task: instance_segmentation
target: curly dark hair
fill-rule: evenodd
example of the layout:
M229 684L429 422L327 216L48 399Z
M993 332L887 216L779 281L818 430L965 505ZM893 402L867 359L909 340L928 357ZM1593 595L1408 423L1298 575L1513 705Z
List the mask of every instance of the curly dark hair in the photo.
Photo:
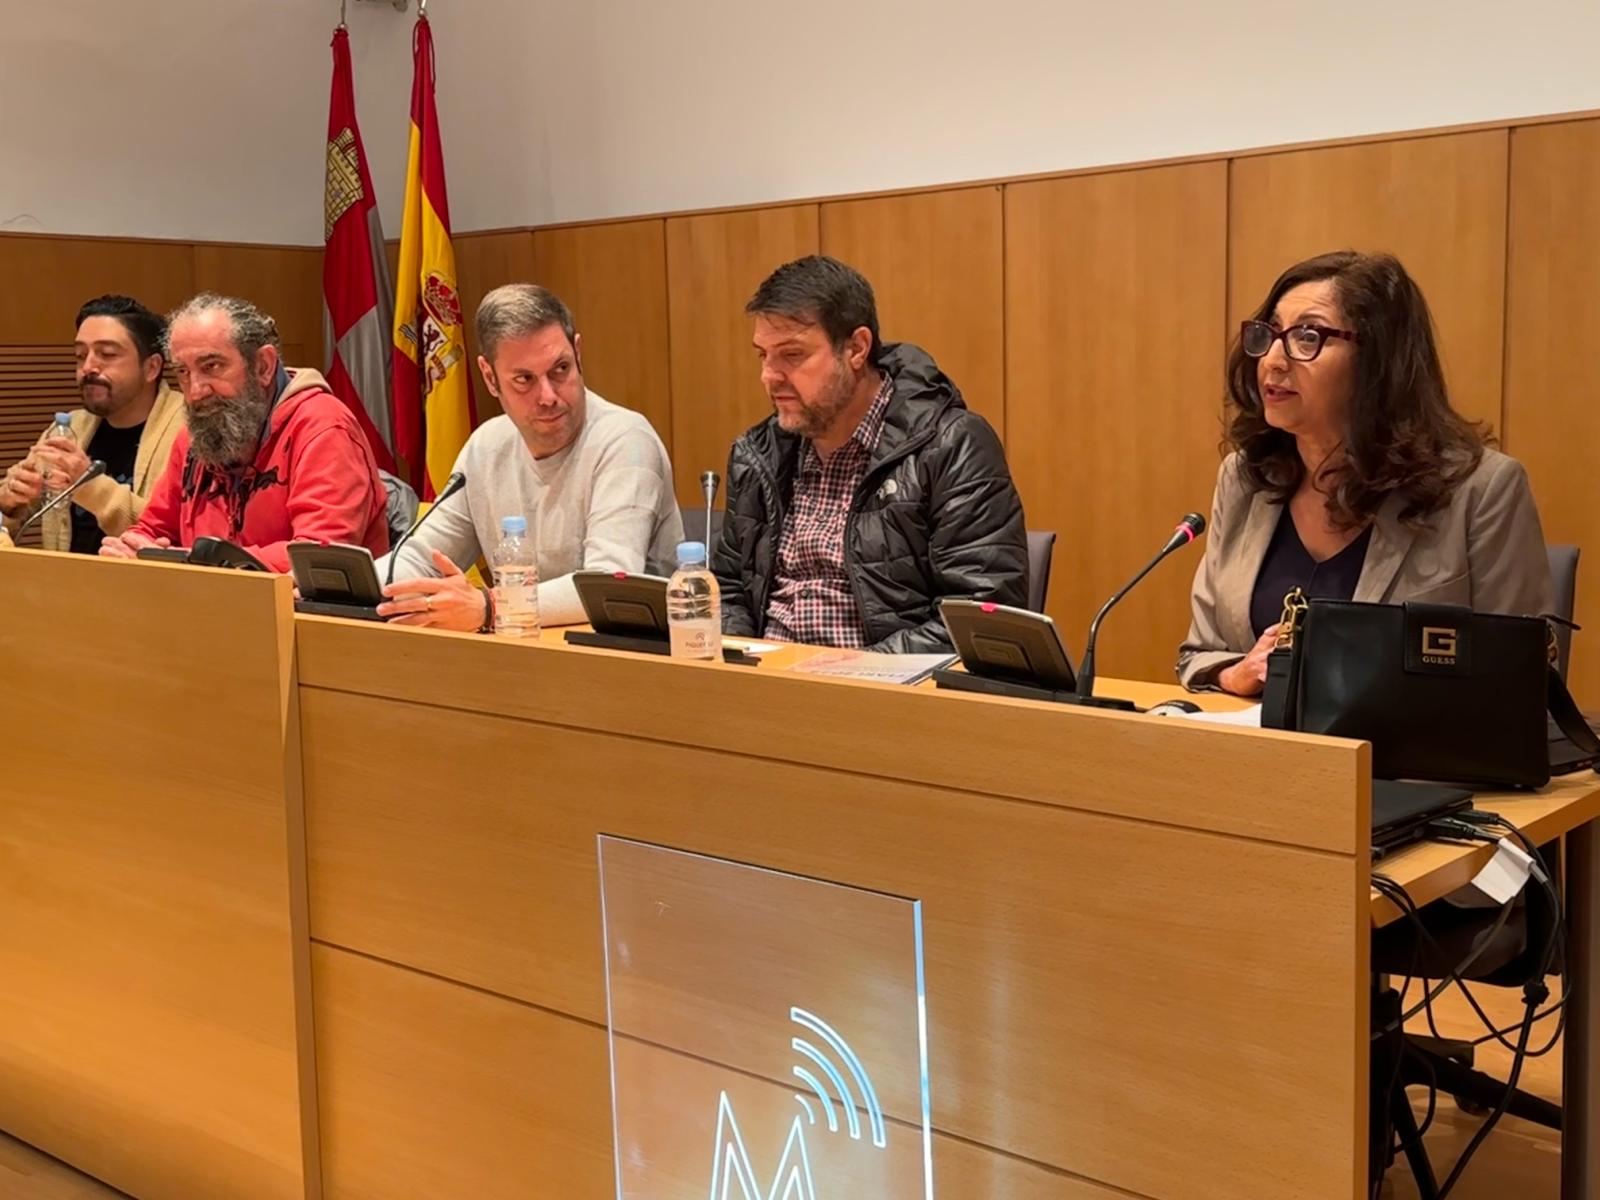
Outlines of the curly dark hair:
M1390 495L1402 496L1401 521L1415 525L1446 504L1456 487L1476 469L1491 438L1485 425L1467 420L1450 406L1428 305L1416 283L1394 255L1338 251L1302 261L1281 274L1251 319L1270 322L1282 295L1303 284L1331 279L1344 317L1360 338L1355 345L1355 377L1342 456L1319 471L1316 485L1327 495L1326 506L1334 525L1348 529L1367 524ZM1239 453L1241 475L1248 489L1265 492L1280 504L1294 496L1307 471L1292 435L1267 423L1257 379L1257 360L1245 355L1236 336L1228 359L1227 382L1232 414L1226 443Z

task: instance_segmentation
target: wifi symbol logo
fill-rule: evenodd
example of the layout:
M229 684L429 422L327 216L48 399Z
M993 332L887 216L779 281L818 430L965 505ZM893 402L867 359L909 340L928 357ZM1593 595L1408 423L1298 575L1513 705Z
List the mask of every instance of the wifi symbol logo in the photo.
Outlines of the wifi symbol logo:
M864 1137L859 1114L864 1112L867 1119L867 1133L873 1145L881 1149L886 1147L886 1130L882 1108L870 1077L860 1059L840 1035L814 1014L798 1007L791 1007L790 1020L810 1036L793 1036L791 1047L804 1061L793 1066L793 1075L805 1085L820 1104L830 1133L839 1131L838 1109L843 1108L848 1136L858 1142ZM807 1095L796 1093L795 1097L813 1127L817 1122L816 1111Z

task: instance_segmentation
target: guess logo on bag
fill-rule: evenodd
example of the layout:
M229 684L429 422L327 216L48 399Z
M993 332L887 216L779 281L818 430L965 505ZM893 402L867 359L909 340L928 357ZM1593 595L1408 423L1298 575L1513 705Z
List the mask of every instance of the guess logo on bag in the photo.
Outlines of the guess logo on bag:
M1457 662L1459 638L1457 629L1446 627L1424 626L1421 631L1421 651L1422 661L1428 665L1454 667Z

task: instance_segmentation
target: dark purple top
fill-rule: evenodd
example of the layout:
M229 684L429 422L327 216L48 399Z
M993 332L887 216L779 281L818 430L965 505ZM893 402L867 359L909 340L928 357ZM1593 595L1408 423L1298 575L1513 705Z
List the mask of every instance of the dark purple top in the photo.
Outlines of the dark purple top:
M1286 595L1298 585L1309 598L1349 600L1353 597L1371 538L1370 526L1348 545L1332 557L1319 563L1308 552L1301 540L1286 503L1256 578L1250 607L1252 629L1257 638L1281 619Z

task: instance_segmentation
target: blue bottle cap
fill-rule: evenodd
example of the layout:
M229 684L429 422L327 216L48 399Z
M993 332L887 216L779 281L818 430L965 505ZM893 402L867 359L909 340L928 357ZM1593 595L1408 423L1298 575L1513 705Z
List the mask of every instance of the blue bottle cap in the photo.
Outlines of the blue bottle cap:
M527 519L523 516L503 516L500 523L502 535L511 535L522 536L526 534L527 528Z
M703 563L707 561L706 543L699 541L685 541L678 544L677 549L677 559L680 566L692 563Z

